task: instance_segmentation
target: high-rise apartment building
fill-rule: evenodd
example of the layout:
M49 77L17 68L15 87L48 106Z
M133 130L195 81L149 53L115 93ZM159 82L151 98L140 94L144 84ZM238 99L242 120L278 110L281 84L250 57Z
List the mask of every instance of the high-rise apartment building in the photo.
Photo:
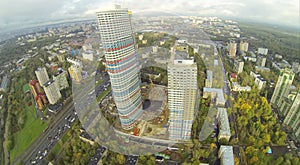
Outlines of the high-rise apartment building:
M241 41L239 46L241 46L239 48L241 52L247 52L248 50L248 46L249 46L248 42L242 41Z
M244 62L245 61L239 60L235 60L234 65L234 67L238 74L242 72L243 72Z
M67 72L61 69L54 75L53 76L53 80L55 81L56 85L57 86L59 90L65 89L65 88L69 87L68 81L67 78Z
M134 45L134 40L130 17L131 13L126 9L116 6L116 8L112 10L97 12L97 16L99 28L102 44L105 49L105 57L106 61L107 71L110 77L113 95L119 115L120 120L121 122L122 128L127 130L132 129L137 122L142 116L142 102L140 84L141 82L139 74L139 65L136 52Z
M35 72L36 76L38 80L42 87L43 86L44 86L45 83L49 81L49 77L47 71L45 67L41 67L43 68L38 68Z
M263 67L265 67L267 58L265 56L259 55L257 57L257 65Z
M52 80L50 80L44 84L44 88L43 86L45 92L50 104L54 104L57 103L62 96L54 81Z
M228 46L229 56L231 57L235 57L236 55L236 53L237 43L233 42L230 42Z
M71 65L68 69L70 76L71 77L73 81L77 82L81 82L82 80L82 68L79 66L75 65Z
M270 103L275 106L278 107L279 107L282 102L283 98L287 96L288 96L289 92L290 92L290 88L292 84L294 78L294 74L293 71L287 68L280 70L280 74L277 81L274 92L273 93Z
M192 125L195 115L195 110L197 106L198 102L197 100L198 96L197 75L197 66L193 59L187 58L188 57L186 52L179 52L177 51L174 57L168 65L168 101L170 113L169 120L170 125L169 126L169 139L178 140L186 140L190 139L191 135L191 131Z
M297 96L293 98L292 103L286 115L285 114L284 124L288 125L289 126L293 129L294 133L297 136L295 137L299 137L300 133L300 90L299 90L296 95Z

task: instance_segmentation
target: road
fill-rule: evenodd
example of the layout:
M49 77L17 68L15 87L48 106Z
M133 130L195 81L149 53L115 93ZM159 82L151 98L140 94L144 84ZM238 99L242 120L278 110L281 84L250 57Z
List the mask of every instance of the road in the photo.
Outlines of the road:
M22 162L26 164L30 164L31 163L30 160L31 159L37 155L35 154L47 147L48 143L47 145L48 139L46 139L50 136L52 136L52 132L57 128L61 126L65 121L65 117L73 112L74 107L71 98L69 98L69 99L64 106L64 108L54 117L52 122L49 124L48 129L44 132L27 148L21 155L16 158L12 164L15 164L19 162Z
M18 162L22 162L25 164L44 164L47 162L46 161L42 159L48 154L51 149L58 141L70 127L70 125L74 122L70 122L70 120L77 117L75 114L75 109L72 98L68 98L65 102L64 106L56 115L52 117L51 122L45 131L19 156L14 160L12 164L17 164ZM103 87L107 82L108 84L109 79L107 74L104 74L102 78L104 80L102 83L95 87L96 95L99 95L102 91L103 93ZM85 88L80 89L80 93L76 96L82 96L86 95L86 92L91 90L94 87L88 86L83 87ZM64 119L67 118L69 119Z

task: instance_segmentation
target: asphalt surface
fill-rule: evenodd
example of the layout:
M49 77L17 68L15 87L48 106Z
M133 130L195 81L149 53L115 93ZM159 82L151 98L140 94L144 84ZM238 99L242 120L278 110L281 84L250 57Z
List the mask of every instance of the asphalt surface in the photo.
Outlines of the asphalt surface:
M77 117L74 105L72 99L68 98L65 103L62 109L56 114L52 117L52 121L49 125L39 137L24 151L21 155L16 158L12 164L16 164L19 162L26 164L47 164L47 161L44 159L52 148L64 134L70 128L74 121ZM98 95L105 90L103 86L109 82L109 78L107 74L104 74L102 78L104 82L95 87L96 95ZM83 95L88 91L89 91L93 88L89 86L87 86L79 90L82 92L76 97Z

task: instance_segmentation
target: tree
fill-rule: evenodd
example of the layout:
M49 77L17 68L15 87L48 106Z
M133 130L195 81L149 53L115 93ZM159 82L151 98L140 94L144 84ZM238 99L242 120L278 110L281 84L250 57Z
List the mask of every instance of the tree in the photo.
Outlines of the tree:
M125 162L125 156L121 154L117 154L116 158L119 165L120 164L124 164Z

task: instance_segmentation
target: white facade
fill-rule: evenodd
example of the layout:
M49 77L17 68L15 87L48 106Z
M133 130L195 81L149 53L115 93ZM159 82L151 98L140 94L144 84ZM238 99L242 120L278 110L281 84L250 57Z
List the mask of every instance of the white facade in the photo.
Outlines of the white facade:
M248 46L249 46L248 42L241 41L240 44L240 48L239 48L241 52L247 52L248 50Z
M235 70L236 70L238 74L242 72L243 72L244 62L240 60L236 60L234 64Z
M45 86L43 85L50 80L46 69L45 67L41 68L38 68L35 72L36 76L38 80L41 85L41 86Z
M62 96L54 81L53 80L49 80L49 81L45 83L43 88L50 104L54 104L57 103L57 102Z
M234 42L230 42L228 46L229 56L234 57L236 56L236 53L237 49L236 51L237 45L238 44Z
M79 67L83 67L82 61L79 60L75 58L69 57L67 57L67 62L68 62Z
M88 61L93 61L94 60L94 56L92 51L86 51L88 52L83 52L82 55L83 59L90 60Z
M218 157L220 158L220 164L223 165L234 165L234 161L233 148L232 146L225 146L221 145L218 153Z
M117 107L122 128L128 130L133 128L137 122L142 116L142 102L140 85L141 81L139 77L139 66L136 51L134 45L134 40L131 22L131 16L128 9L124 9L117 5L115 9L105 11L97 12L97 16L100 34L103 47L105 50L105 55L107 70L110 77L113 94L114 99Z
M231 133L230 128L228 116L227 109L223 108L218 108L218 113L217 115L219 123L219 133L218 138L219 140L223 138L225 138L228 142L231 136Z
M195 116L195 111L198 103L197 99L198 97L197 74L197 66L194 60L188 59L187 60L183 59L175 59L173 62L171 61L168 66L168 102L170 111L169 122L170 123L169 128L169 139L178 140L186 140L190 139L191 133L192 124Z
M268 53L268 49L266 48L258 48L257 54L258 52L258 54L267 55Z

